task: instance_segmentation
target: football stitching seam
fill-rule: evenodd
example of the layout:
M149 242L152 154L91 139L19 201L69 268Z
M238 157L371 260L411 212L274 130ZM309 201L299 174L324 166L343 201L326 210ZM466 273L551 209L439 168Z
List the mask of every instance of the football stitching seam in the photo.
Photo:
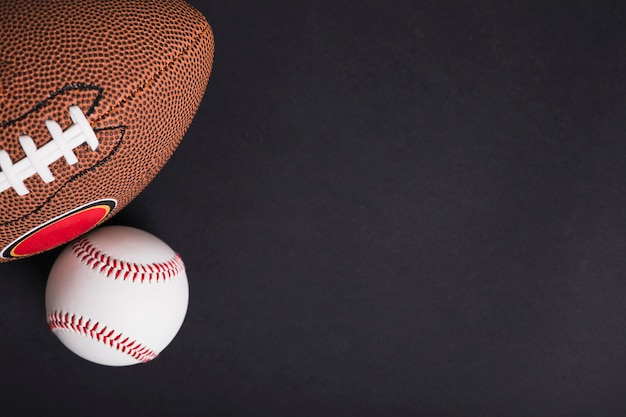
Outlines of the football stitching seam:
M74 83L68 84L50 93L48 97L36 103L33 107L22 114L12 119L8 119L0 122L0 127L5 127L23 120L29 116L30 114L40 110L50 101L56 97L68 91L81 90L92 90L97 91L97 94L91 105L85 114L88 116L92 114L95 110L103 96L104 88L98 85L78 82Z
M94 122L98 122L128 102L134 99L137 95L145 90L162 76L166 72L177 63L181 61L184 56L199 42L202 35L210 30L210 26L205 23L205 27L195 35L189 43L183 47L179 54L175 56L172 60L166 63L150 77L144 80L144 82L133 91L131 92L109 108L107 112L100 115L94 119Z
M48 314L47 320L50 328L53 332L61 330L70 331L82 334L105 344L117 350L127 354L141 362L148 362L156 358L158 354L151 349L134 340L124 336L123 334L112 329L107 326L101 326L99 322L91 324L91 319L85 320L83 316L78 316L65 312L56 310Z
M175 278L184 271L184 264L181 257L177 254L170 260L165 262L145 264L135 263L121 260L114 258L98 249L87 238L83 238L76 241L72 244L72 251L79 260L93 270L97 270L108 278L119 279L124 281L128 280L134 283L161 283Z
M47 102L59 95L67 91L78 90L94 90L98 92L92 104L85 115L91 115L95 110L103 96L104 88L94 84L82 83L78 82L76 83L68 84L50 93L48 97L35 104L32 108L15 118L6 120L0 122L0 127L5 127L25 119L30 114L43 108ZM171 61L163 65L153 76L146 79L143 84L123 98L117 103L111 106L109 110L96 118L94 122L99 121L133 98L161 76L170 67L181 60L190 49L197 44L202 35L210 29L209 25L205 24L204 28L193 37L190 43L183 47L180 53L174 57Z

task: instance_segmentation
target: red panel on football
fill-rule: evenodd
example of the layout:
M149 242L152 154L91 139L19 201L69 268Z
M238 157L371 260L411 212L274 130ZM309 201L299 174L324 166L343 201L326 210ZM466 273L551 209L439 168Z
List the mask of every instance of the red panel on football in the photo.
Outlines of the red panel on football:
M89 230L114 215L142 191L168 160L190 125L204 93L213 63L214 40L210 26L200 12L181 0L124 0L114 1L92 0L14 0L0 2L0 262L41 252L64 243L68 239ZM103 204L110 208L104 217L80 213ZM37 240L37 236L46 236L46 240Z

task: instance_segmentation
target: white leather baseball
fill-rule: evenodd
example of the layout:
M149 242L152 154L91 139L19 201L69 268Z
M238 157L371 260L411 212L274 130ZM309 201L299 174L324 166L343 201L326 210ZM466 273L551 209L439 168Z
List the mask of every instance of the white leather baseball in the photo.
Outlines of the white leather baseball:
M188 281L182 260L167 244L145 231L123 226L108 226L97 229L69 245L59 256L52 268L47 282L45 299L48 325L62 343L72 351L87 360L104 365L125 366L152 360L172 341L184 321L188 304Z

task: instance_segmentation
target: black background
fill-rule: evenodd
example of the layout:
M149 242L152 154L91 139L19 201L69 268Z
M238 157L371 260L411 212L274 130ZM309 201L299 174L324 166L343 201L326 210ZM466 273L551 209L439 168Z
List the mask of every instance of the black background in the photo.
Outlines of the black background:
M395 416L623 416L626 412L626 86L625 7L618 2L384 1L250 1L193 2L207 17L217 37L214 71L198 115L173 158L146 190L109 224L127 224L158 235L184 257L190 282L190 304L186 321L174 342L153 363L123 368L96 366L70 353L46 327L44 295L46 276L58 251L0 266L0 394L5 415Z

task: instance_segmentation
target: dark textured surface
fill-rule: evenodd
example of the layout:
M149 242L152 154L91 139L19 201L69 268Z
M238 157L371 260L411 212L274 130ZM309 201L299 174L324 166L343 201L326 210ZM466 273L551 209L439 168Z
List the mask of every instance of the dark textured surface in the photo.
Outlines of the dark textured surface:
M30 415L44 412L71 415L340 416L624 416L626 380L626 181L626 63L624 7L606 2L481 2L476 3L401 1L392 2L194 2L211 22L216 38L215 68L198 115L174 156L152 184L112 222L139 227L158 236L183 255L190 277L190 311L179 335L154 363L118 370L91 365L68 352L46 328L43 289L55 253L0 266L0 315L3 409Z

